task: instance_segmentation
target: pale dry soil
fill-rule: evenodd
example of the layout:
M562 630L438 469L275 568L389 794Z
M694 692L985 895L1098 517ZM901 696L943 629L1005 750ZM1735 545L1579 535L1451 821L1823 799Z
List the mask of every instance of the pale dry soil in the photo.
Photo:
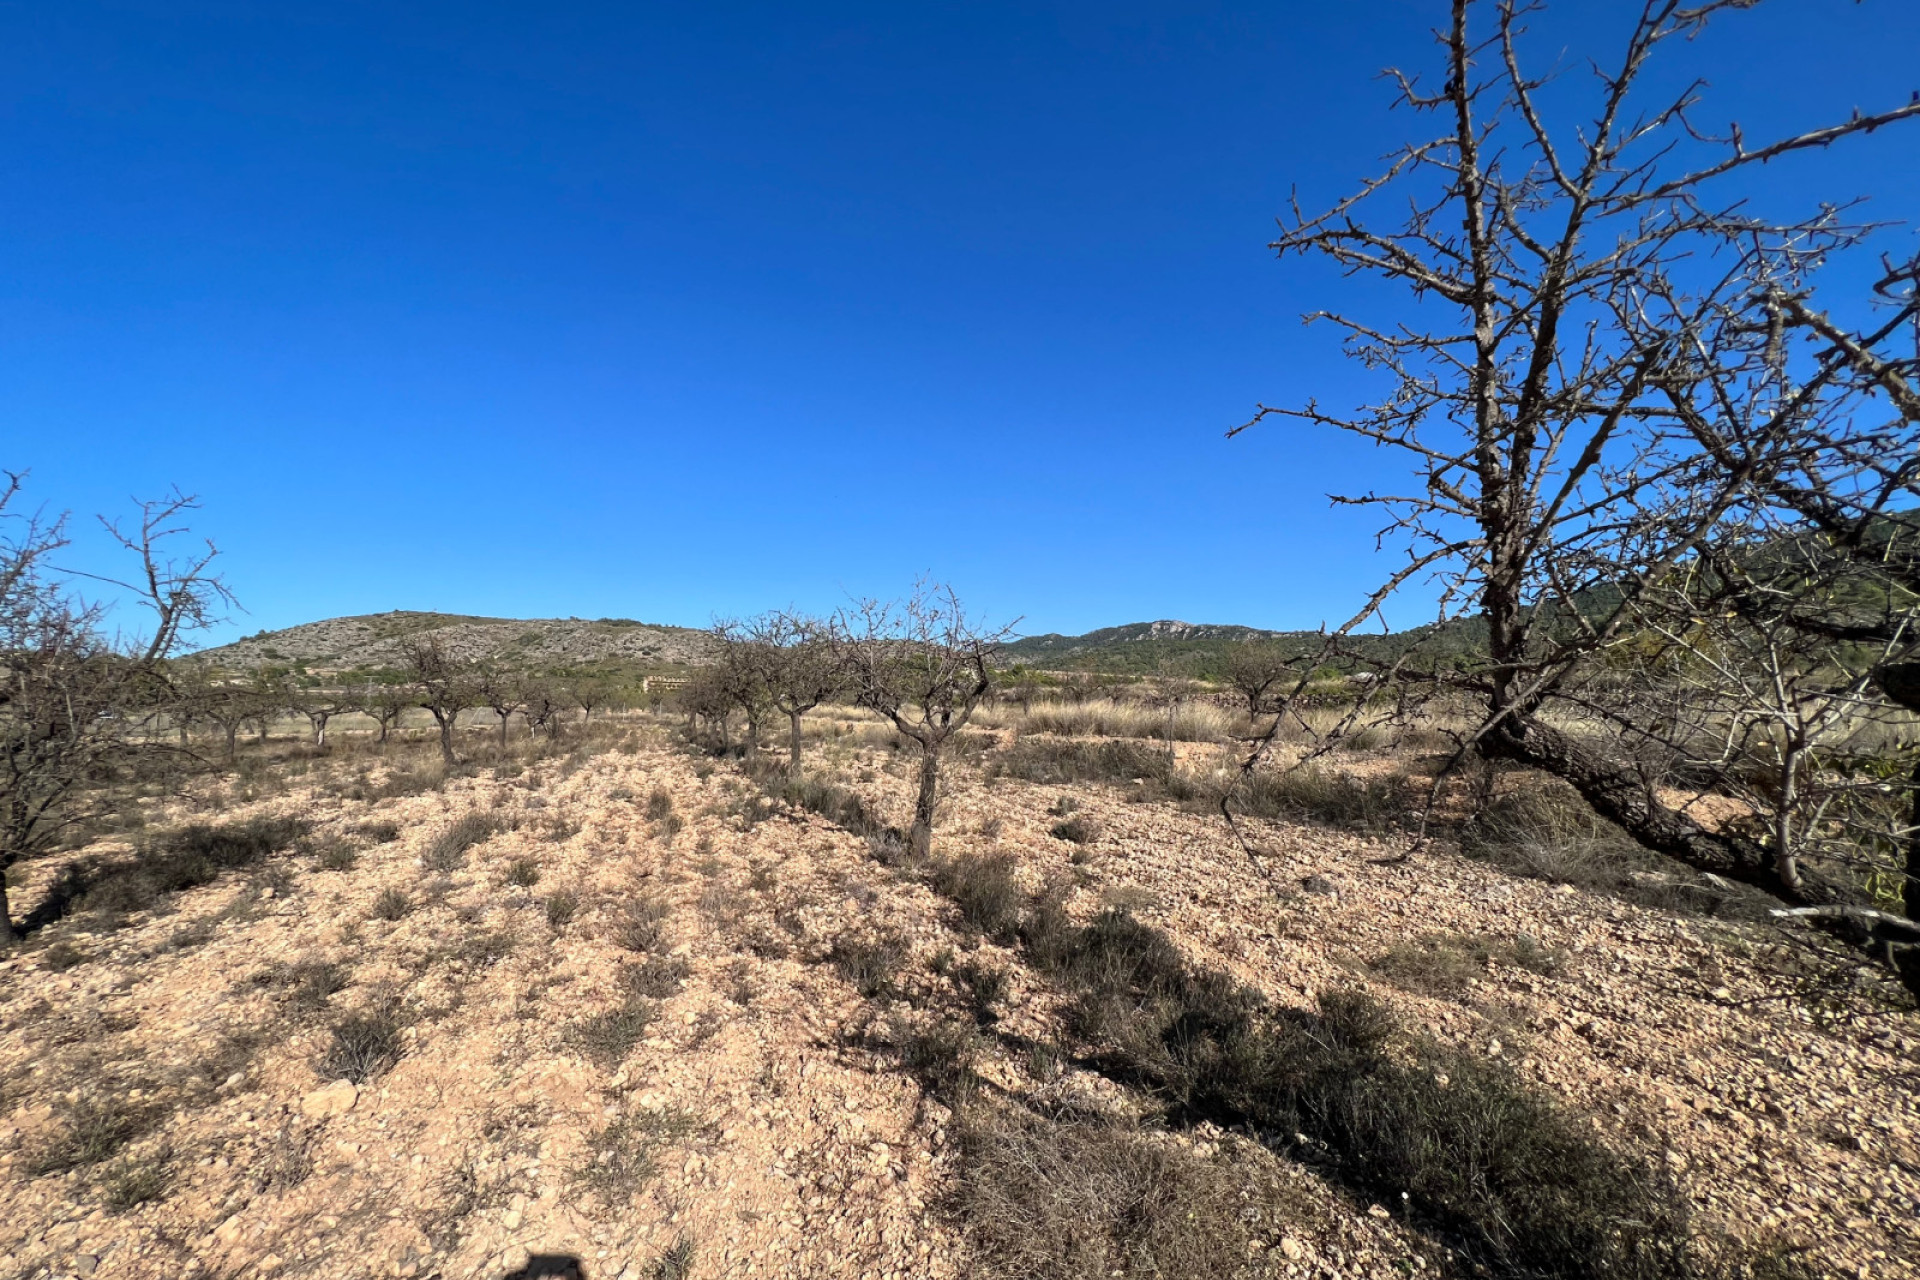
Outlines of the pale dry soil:
M948 951L1002 967L1011 975L1002 1039L1058 1037L1056 998L1008 950L974 937L920 880L877 864L865 841L810 814L741 815L752 788L732 764L700 761L650 731L569 771L550 759L512 778L483 771L424 794L370 803L307 786L219 816L295 812L360 845L355 867L330 871L297 851L188 893L110 933L78 917L51 928L91 958L53 973L42 945L0 963L0 1277L505 1276L533 1253L577 1254L594 1280L652 1276L677 1242L690 1245L692 1276L943 1277L971 1272L963 1237L939 1206L955 1167L948 1112L902 1070L886 1029L929 1001L863 997L827 957L837 943L893 935L909 947L896 997L939 986L931 966ZM1011 853L1029 889L1065 882L1076 916L1119 903L1172 934L1195 963L1221 967L1283 1004L1303 1005L1330 987L1363 984L1432 1036L1511 1061L1521 1076L1585 1113L1607 1140L1657 1153L1685 1186L1704 1228L1809 1247L1818 1264L1855 1277L1920 1275L1920 1025L1909 1015L1856 1010L1822 1018L1742 931L1515 878L1440 851L1392 864L1382 843L1310 826L1255 824L1268 876L1253 867L1216 818L1126 798L1125 788L1032 786L952 770L939 839L944 853ZM1276 1162L1294 1192L1290 1220L1255 1245L1274 1276L1402 1276L1426 1264L1387 1206L1357 1205L1297 1166ZM1450 999L1413 994L1369 977L1364 961L1429 933L1531 938L1568 958L1552 976L1492 964ZM621 924L641 901L663 908L656 952L686 966L625 1058L589 1052L579 1038L587 1019L620 1006L622 973L643 961ZM79 1097L156 1115L116 1161L65 1172L34 1172ZM817 759L897 821L907 816L908 763L867 734L811 744ZM320 1073L333 1021L379 1007L404 1023L398 1059L357 1086ZM1085 1070L1037 1081L1016 1055L994 1053L980 1069L994 1087L1124 1110L1138 1102ZM462 813L490 812L503 826L450 871L428 870L421 855ZM159 1198L116 1210L109 1183L132 1167L170 1171ZM339 965L342 989L302 1006L286 976L302 962ZM1100 833L1085 847L1049 835L1060 799L1075 800ZM1245 1141L1204 1130L1162 1138L1204 1152ZM375 917L375 898L391 888L414 904L397 921ZM400 824L398 840L371 844L353 833L376 817ZM654 790L671 795L677 832L646 815ZM549 898L577 894L572 919L550 923ZM531 888L508 883L516 859L539 867Z

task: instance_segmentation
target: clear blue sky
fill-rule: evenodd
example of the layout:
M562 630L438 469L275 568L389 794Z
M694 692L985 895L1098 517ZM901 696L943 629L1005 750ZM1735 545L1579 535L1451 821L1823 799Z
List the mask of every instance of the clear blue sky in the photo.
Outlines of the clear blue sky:
M850 593L890 594L929 570L997 617L1038 633L1167 616L1291 628L1342 615L1378 573L1366 517L1328 511L1323 494L1393 477L1379 453L1281 426L1225 441L1255 402L1352 401L1361 385L1299 312L1340 301L1341 281L1271 257L1264 247L1291 185L1312 205L1342 193L1411 126L1373 74L1388 63L1430 68L1442 2L888 5L64 2L0 6L0 465L32 468L35 497L83 514L177 483L200 494L244 613L226 635L337 614L413 608L508 615L617 615L688 624L774 605L832 608ZM1779 0L1716 25L1686 63L1715 82L1708 120L1740 119L1754 135L1905 102L1919 83L1920 5L1907 0ZM1874 196L1881 217L1920 215L1920 130L1775 170L1770 179ZM1543 53L1608 29L1585 0L1544 23Z

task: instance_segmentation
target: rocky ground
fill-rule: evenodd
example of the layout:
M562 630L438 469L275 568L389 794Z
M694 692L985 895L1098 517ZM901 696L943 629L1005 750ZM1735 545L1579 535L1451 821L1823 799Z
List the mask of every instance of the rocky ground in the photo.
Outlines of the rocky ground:
M954 1213L955 1119L906 1059L917 1021L958 998L955 971L1004 975L979 1070L989 1089L1124 1113L1138 1101L1099 1073L1007 1049L1059 1041L1058 994L1011 949L982 938L922 877L888 868L861 837L814 814L768 803L738 765L689 753L662 726L634 719L589 749L517 756L440 782L398 785L377 757L294 758L268 783L217 787L165 822L293 814L311 827L290 849L113 922L81 911L0 964L0 1277L509 1276L533 1255L574 1255L589 1277L956 1276L975 1272L966 1222ZM945 853L1009 854L1025 888L1055 885L1078 918L1117 904L1170 934L1195 964L1223 968L1285 1006L1358 984L1439 1040L1502 1059L1618 1144L1656 1153L1684 1187L1702 1230L1804 1250L1823 1274L1920 1276L1920 1021L1847 994L1819 996L1752 928L1643 909L1433 851L1399 863L1382 842L1309 825L1257 824L1258 869L1212 817L1107 786L1048 786L995 778L975 764L953 770L938 840ZM1268 1216L1246 1215L1256 1269L1285 1276L1400 1276L1439 1264L1387 1206L1358 1203L1305 1170L1206 1126L1145 1137L1186 1159L1261 1170ZM809 749L886 817L905 818L907 761L873 730L835 724ZM16 895L26 905L45 895L56 866L40 863ZM1081 841L1053 834L1071 809Z

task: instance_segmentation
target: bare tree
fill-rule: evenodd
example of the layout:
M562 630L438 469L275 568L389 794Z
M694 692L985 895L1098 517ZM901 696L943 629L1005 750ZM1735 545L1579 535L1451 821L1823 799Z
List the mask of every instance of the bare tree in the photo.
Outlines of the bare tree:
M766 651L766 643L755 635L752 628L732 621L718 621L711 629L717 659L712 669L719 691L731 704L742 712L746 721L745 758L750 762L758 758L761 726L774 709L774 703L767 679L774 660Z
M1297 677L1298 670L1285 651L1273 643L1249 638L1234 645L1227 651L1225 674L1228 684L1247 702L1249 716L1256 719L1269 710L1275 693Z
M222 734L224 759L231 764L236 757L238 736L242 728L253 720L256 712L252 696L243 684L236 683L197 660L190 659L174 671L172 679L179 705L188 719L207 721Z
M750 620L733 629L739 660L752 666L752 674L742 682L756 698L763 699L789 718L789 774L798 779L802 769L802 720L805 714L846 689L847 676L834 647L831 622L776 610Z
M388 741L391 729L399 724L406 710L418 704L418 700L408 688L397 679L381 678L369 678L358 691L355 701L355 709L375 720L378 727L377 741L383 745Z
M459 714L481 703L474 674L468 664L448 654L436 636L426 635L409 638L402 646L403 660L414 689L416 704L428 710L436 720L444 761L449 765L456 763L453 736Z
M967 615L952 588L924 581L902 602L863 601L840 615L830 636L857 703L881 716L920 747L920 767L913 822L909 832L909 855L921 860L929 856L937 807L942 754L953 735L963 728L992 687L991 661L1012 631L1012 626L990 629Z
M18 937L6 893L6 873L18 860L44 853L69 827L98 813L108 802L106 782L161 749L151 731L164 717L173 695L165 664L186 634L215 620L218 608L232 599L210 567L217 553L210 543L199 553L176 559L168 550L187 531L182 520L198 503L178 491L161 501L140 503L137 528L102 522L136 562L133 580L95 579L120 587L151 614L151 632L108 636L103 607L80 598L69 585L65 575L50 560L66 545L65 520L17 511L23 476L9 473L0 489L0 938Z
M1720 137L1698 127L1699 83L1643 106L1639 93L1649 61L1750 0L1647 0L1628 16L1618 52L1593 64L1587 115L1569 128L1548 118L1570 91L1524 69L1525 20L1539 5L1454 0L1440 43L1441 87L1395 71L1399 104L1436 129L1391 157L1383 173L1318 217L1291 212L1274 246L1283 258L1310 255L1406 289L1429 328L1316 312L1344 332L1351 355L1384 377L1383 395L1360 410L1260 409L1349 432L1406 453L1419 480L1409 491L1335 499L1385 508L1408 558L1343 631L1356 626L1409 581L1438 579L1442 620L1471 612L1486 640L1458 662L1415 666L1477 706L1478 722L1462 749L1555 774L1647 848L1775 895L1794 909L1875 918L1859 901L1859 877L1833 864L1833 827L1808 843L1824 734L1853 733L1876 692L1852 661L1822 664L1796 640L1778 594L1751 581L1761 543L1815 532L1845 553L1912 493L1916 461L1911 362L1891 355L1890 341L1915 319L1912 265L1885 271L1882 313L1861 325L1842 324L1811 301L1818 269L1867 235L1831 203L1798 220L1768 218L1715 186L1724 176L1920 117L1920 101L1755 145L1737 127ZM1765 781L1744 793L1760 821L1711 821L1688 795L1734 792L1742 771ZM1740 636L1685 620L1707 598L1732 608L1748 599ZM1882 618L1892 639L1853 657L1871 663L1901 657L1914 632L1906 616ZM1650 665L1622 670L1635 651Z
M333 717L358 708L356 700L344 692L316 687L295 687L288 702L290 709L306 718L310 725L312 745L325 748L327 725Z
M496 663L484 663L476 671L476 690L480 702L493 710L499 719L499 744L502 751L507 748L509 723L512 716L525 710L528 702L528 683L523 675L508 670Z
M561 714L568 706L577 705L571 693L563 691L550 680L534 679L526 682L523 688L525 700L523 711L530 737L538 730L545 730L550 740L558 736Z

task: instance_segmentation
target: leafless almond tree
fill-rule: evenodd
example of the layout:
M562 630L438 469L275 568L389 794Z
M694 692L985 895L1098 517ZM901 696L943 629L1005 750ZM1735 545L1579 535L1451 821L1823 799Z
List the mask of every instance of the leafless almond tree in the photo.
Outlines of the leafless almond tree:
M6 894L6 871L21 859L45 853L66 830L102 810L113 777L162 751L156 734L174 698L167 662L187 634L211 622L231 596L210 569L217 553L210 543L196 553L176 558L170 550L187 532L183 518L198 507L194 498L177 492L161 501L140 503L137 525L102 522L135 562L130 580L99 579L123 590L151 615L149 632L108 634L104 608L79 596L70 580L78 575L62 572L51 560L66 545L65 520L18 510L24 476L9 473L0 489L0 940L18 936Z
M751 683L789 721L789 774L798 779L802 769L802 720L806 713L845 690L848 677L834 649L831 621L775 610L734 627L743 659L757 668Z
M1350 196L1318 216L1292 211L1273 246L1284 259L1309 256L1404 289L1419 324L1318 311L1384 384L1375 402L1346 413L1318 405L1260 411L1336 428L1402 452L1416 477L1408 490L1336 498L1383 509L1407 556L1349 628L1410 582L1438 581L1443 619L1471 613L1486 639L1464 662L1413 664L1477 709L1467 749L1556 775L1647 848L1777 896L1791 909L1889 924L1863 897L1857 860L1872 844L1842 839L1832 822L1834 787L1867 723L1888 719L1869 670L1904 657L1913 640L1911 584L1881 590L1872 636L1847 653L1808 645L1810 614L1842 627L1866 626L1859 598L1840 608L1788 608L1786 585L1799 573L1836 583L1837 566L1880 556L1887 521L1915 498L1914 265L1888 262L1873 306L1815 293L1824 266L1861 246L1872 230L1831 201L1798 218L1765 215L1719 181L1797 152L1857 141L1920 116L1920 101L1763 142L1701 127L1701 85L1647 101L1648 65L1748 0L1647 0L1622 14L1620 45L1570 84L1527 70L1525 22L1541 8L1515 0L1453 0L1432 77L1391 72L1411 119L1434 125ZM1699 799L1734 795L1747 816L1725 821ZM1811 546L1823 542L1817 564L1782 565Z
M448 653L436 637L427 635L409 638L402 646L402 656L418 705L429 711L437 724L444 761L449 765L456 763L453 736L459 714L481 704L476 677L469 665Z
M954 734L963 728L992 687L991 661L1012 631L1012 626L990 628L967 615L952 588L923 581L904 602L864 601L841 613L830 636L857 703L884 718L920 748L920 767L914 815L909 834L909 853L918 860L929 856L937 807L942 754Z

